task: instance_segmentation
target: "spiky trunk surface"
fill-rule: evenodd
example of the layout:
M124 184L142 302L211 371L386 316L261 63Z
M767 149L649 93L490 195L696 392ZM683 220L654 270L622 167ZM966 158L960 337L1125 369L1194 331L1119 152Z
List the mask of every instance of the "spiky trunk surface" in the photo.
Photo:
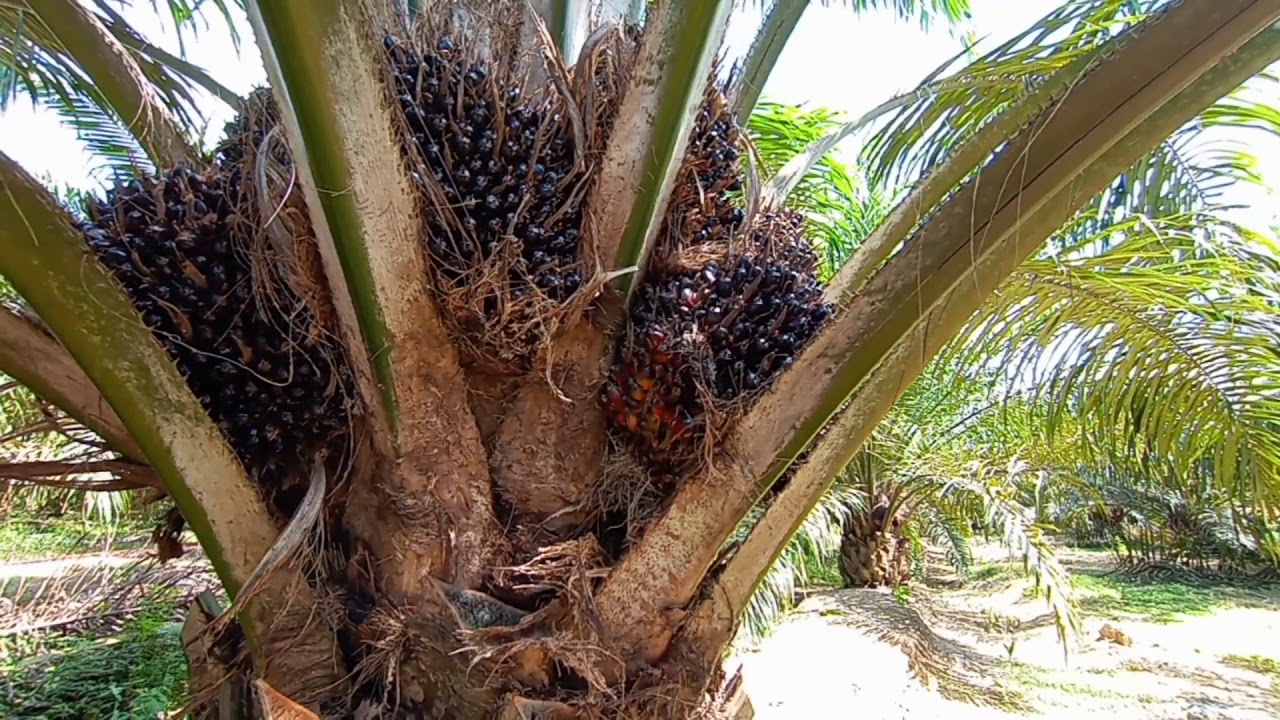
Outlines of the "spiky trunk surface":
M847 587L861 588L896 587L910 581L909 543L898 528L884 526L874 510L869 513L859 513L848 522L841 538L839 565L841 575Z

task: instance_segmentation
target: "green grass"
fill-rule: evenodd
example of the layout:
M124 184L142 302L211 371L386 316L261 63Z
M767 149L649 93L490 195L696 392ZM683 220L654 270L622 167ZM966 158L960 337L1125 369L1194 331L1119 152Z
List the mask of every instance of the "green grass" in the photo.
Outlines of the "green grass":
M144 546L148 542L152 522L145 517L132 518L115 523L99 521L87 521L78 514L73 513L57 517L37 517L17 515L6 518L0 524L0 561L39 559L99 550L108 545L120 549Z
M1004 669L1007 681L1011 682L1023 690L1037 694L1043 699L1048 699L1051 694L1116 699L1131 697L1126 693L1082 683L1054 679L1048 670L1042 667L1018 661L1010 661Z
M1170 623L1179 621L1183 616L1208 614L1216 610L1245 605L1259 605L1259 598L1231 587L1219 587L1175 581L1156 581L1117 574L1102 574L1077 573L1072 577L1079 594L1080 607L1087 614L1110 619L1132 619L1157 623Z
M1280 702L1280 660L1270 657L1259 655L1248 655L1228 654L1221 659L1222 663L1228 666L1245 669L1268 676L1270 680L1270 691L1273 698L1276 702Z
M110 638L72 638L29 635L0 639L0 717L39 720L126 720L161 717L180 708L184 700L187 667L181 644L180 628L170 622L166 605L158 603L127 623L120 634Z
M964 576L964 585L981 590L991 590L999 586L1008 584L1027 577L1021 564L1013 561L997 561L973 566Z
M1020 569L1012 563L1006 562L996 562L977 566L968 573L967 580L974 582L981 582L998 580L1011 579L1020 575Z
M1247 655L1229 654L1222 658L1223 664L1244 669L1263 674L1280 676L1280 660L1260 655Z

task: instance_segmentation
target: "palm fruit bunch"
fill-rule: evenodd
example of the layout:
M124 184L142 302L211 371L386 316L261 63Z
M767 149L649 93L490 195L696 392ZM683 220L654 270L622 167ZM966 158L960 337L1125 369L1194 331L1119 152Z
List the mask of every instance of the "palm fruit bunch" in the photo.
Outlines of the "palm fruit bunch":
M724 94L711 85L697 115L669 206L664 234L665 241L657 249L656 264L662 269L671 255L696 245L724 246L745 222L745 214L736 196L742 187L739 163L745 138L733 121Z
M764 391L779 374L793 364L796 354L811 340L831 314L831 307L823 302L816 274L816 259L804 240L802 220L791 212L765 215L754 223L747 251L721 260L711 260L693 272L667 273L639 287L631 313L629 338L623 342L604 394L613 425L625 432L640 455L655 469L673 472L697 456L697 444L712 423L729 419L738 403Z
M292 479L300 460L317 451L346 426L345 400L337 389L343 383L342 366L334 364L322 349L309 319L267 300L260 291L248 244L239 188L227 182L228 174L218 167L203 171L180 167L157 176L136 178L109 191L105 200L91 200L81 230L90 248L123 286L145 323L174 359L189 387L219 427L249 473L270 490Z
M246 112L240 114L225 124L223 134L224 139L216 148L215 155L220 165L229 170L235 170L248 158L252 155L251 149L259 148L266 138L271 128L277 127L280 122L280 115L270 87L257 87L250 92L245 100ZM286 154L281 154L278 158L285 162L291 161Z
M734 194L742 187L739 166L741 134L729 119L723 95L712 89L700 113L678 177L661 242L652 265L631 306L627 336L618 345L617 357L602 394L611 424L653 471L678 474L701 456L700 445L710 432L715 436L786 368L829 318L832 308L823 302L817 275L817 258L806 239L801 215L785 211L761 212L747 223Z
M582 214L576 207L567 207L566 198L583 177L575 167L575 147L563 120L550 99L527 99L519 84L500 85L484 62L471 62L449 36L439 37L431 48L421 52L389 36L383 39L394 75L394 89L425 171L433 177L414 177L424 188L432 179L444 196L429 226L429 250L434 266L450 279L457 280L482 267L503 247L519 249L506 271L506 292L516 301L535 291L554 301L564 301L584 284L577 258Z

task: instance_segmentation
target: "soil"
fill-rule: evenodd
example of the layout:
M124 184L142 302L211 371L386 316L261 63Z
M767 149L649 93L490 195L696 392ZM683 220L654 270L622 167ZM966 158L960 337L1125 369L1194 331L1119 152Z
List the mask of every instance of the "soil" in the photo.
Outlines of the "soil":
M1273 585L1196 587L1183 578L1175 582L1157 579L1130 586L1101 553L1065 551L1061 559L1076 577L1084 627L1067 662L1044 597L1033 597L1014 564L995 565L994 578L961 584L944 579L932 588L916 587L907 599L877 590L833 590L810 595L756 648L736 654L747 691L759 720L814 718L856 718L866 720L909 718L999 719L1025 717L1075 719L1089 715L1115 720L1258 720L1280 718L1280 589ZM1113 593L1117 583L1125 591L1122 598Z

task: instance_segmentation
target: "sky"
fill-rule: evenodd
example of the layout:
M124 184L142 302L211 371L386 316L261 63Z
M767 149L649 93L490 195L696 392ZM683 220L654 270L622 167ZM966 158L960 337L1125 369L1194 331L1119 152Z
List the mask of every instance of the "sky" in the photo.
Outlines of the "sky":
M838 110L854 118L895 95L912 89L922 78L962 49L961 41L939 23L927 33L918 22L899 21L889 11L856 15L836 2L831 8L815 2L804 14L764 92L766 99ZM94 162L78 144L72 131L60 124L56 116L21 99L0 116L0 148L35 175L77 187L89 186ZM237 23L242 42L238 54L224 23L217 18L186 43L188 58L230 89L242 94L265 82L265 74L246 21L241 17ZM972 0L974 32L984 39L980 49L1004 41L1061 4L1061 0ZM1232 202L1248 206L1237 213L1238 219L1261 230L1277 223L1278 192L1242 186L1233 193ZM152 10L150 2L134 2L124 15L152 42L176 53L179 45L173 29ZM759 3L746 3L753 7L734 18L725 41L730 53L741 52L749 45L760 19ZM1259 158L1261 171L1274 188L1280 179L1280 139L1262 143L1250 136L1251 149ZM202 106L209 118L208 139L216 139L234 111L210 97ZM854 158L856 139L836 151L847 162Z

